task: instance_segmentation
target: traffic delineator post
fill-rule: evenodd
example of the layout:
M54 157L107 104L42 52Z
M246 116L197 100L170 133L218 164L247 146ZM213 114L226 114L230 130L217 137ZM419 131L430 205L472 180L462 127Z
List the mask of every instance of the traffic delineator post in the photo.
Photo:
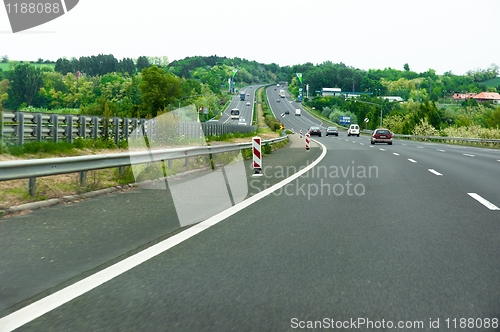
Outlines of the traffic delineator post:
M311 149L310 148L310 134L308 131L305 136L306 151L307 150Z
M253 166L254 172L253 176L262 176L262 163L261 142L261 138L259 137L253 137L252 140L253 161Z
M300 137L302 140L303 135L302 130L300 130Z

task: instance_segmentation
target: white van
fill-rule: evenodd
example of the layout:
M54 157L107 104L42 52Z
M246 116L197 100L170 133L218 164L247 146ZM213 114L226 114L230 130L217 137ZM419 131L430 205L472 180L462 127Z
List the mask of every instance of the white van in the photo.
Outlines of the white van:
M295 112L295 116L301 116L301 109L296 109Z
M348 136L355 135L359 137L360 136L360 132L359 125L355 124L351 124L349 127L348 132Z

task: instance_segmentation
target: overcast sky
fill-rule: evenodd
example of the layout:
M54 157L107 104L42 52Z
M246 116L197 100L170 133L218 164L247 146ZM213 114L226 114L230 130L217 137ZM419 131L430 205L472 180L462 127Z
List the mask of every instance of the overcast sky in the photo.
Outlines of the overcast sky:
M96 0L80 0L77 6L62 17L26 31L12 34L5 7L0 9L0 56L8 55L10 60L27 60L68 58L101 54L112 54L117 58L145 56L167 56L170 61L198 55L206 56L213 55L242 58L268 64L292 65L310 62L314 64L330 61L365 70L391 68L402 70L406 62L414 72L423 72L431 68L439 74L449 71L461 75L469 70L486 69L493 63L500 66L500 40L499 36L500 0L413 0L305 0L262 0L240 1L218 0L144 0L138 1Z

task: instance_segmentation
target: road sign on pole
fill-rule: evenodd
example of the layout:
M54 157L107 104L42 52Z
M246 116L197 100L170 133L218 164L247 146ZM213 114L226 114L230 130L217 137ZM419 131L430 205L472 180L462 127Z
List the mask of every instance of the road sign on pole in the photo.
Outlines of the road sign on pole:
M340 124L344 125L349 124L350 124L350 116L340 116L339 123Z

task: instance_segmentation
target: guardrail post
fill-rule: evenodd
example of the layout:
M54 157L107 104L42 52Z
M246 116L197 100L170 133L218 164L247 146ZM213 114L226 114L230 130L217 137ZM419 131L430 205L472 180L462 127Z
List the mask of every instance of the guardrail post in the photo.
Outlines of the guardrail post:
M35 196L36 192L36 178L34 177L30 177L28 181L28 191L30 196Z
M172 161L170 158L167 162L167 166L168 168L172 168Z
M50 123L51 121L52 127L50 133L51 136L52 134L52 138L53 142L57 143L58 141L58 114L52 114L50 118Z
M83 115L78 117L78 121L80 125L79 130L79 137L86 139L86 116Z
M123 166L119 166L118 169L119 176L123 176L125 171L125 167Z
M109 119L105 117L102 118L103 122L103 126L104 125L102 129L102 137L106 139L109 139Z
M18 123L17 128L16 135L17 133L17 141L18 145L23 145L24 143L24 113L20 112L15 112L15 117L14 121Z
M91 135L92 139L96 139L98 138L99 128L99 120L97 116L93 116L91 119L91 127L92 125L91 131Z
M118 147L119 143L119 139L120 137L119 132L120 128L119 125L119 121L120 119L115 117L115 118L112 119L113 123L113 132L115 137L114 138L115 143Z
M87 175L87 171L81 171L80 174L80 187L86 187L86 181Z
M137 139L138 133L138 129L137 131L138 125L138 121L135 117L133 120L132 118L132 124L133 132L132 130L133 136L134 137L132 138Z
M66 115L65 117L65 121L66 125L65 134L67 138L67 141L71 143L73 142L73 116L71 115Z
M129 118L125 118L124 120L124 124L122 130L124 140L128 140L129 134L130 120Z
M36 141L41 142L42 140L42 115L41 113L37 113L33 115L33 120L32 120L36 125L33 129L32 135L36 138Z
M153 121L152 119L147 121L147 135L149 143L150 145L153 138Z

